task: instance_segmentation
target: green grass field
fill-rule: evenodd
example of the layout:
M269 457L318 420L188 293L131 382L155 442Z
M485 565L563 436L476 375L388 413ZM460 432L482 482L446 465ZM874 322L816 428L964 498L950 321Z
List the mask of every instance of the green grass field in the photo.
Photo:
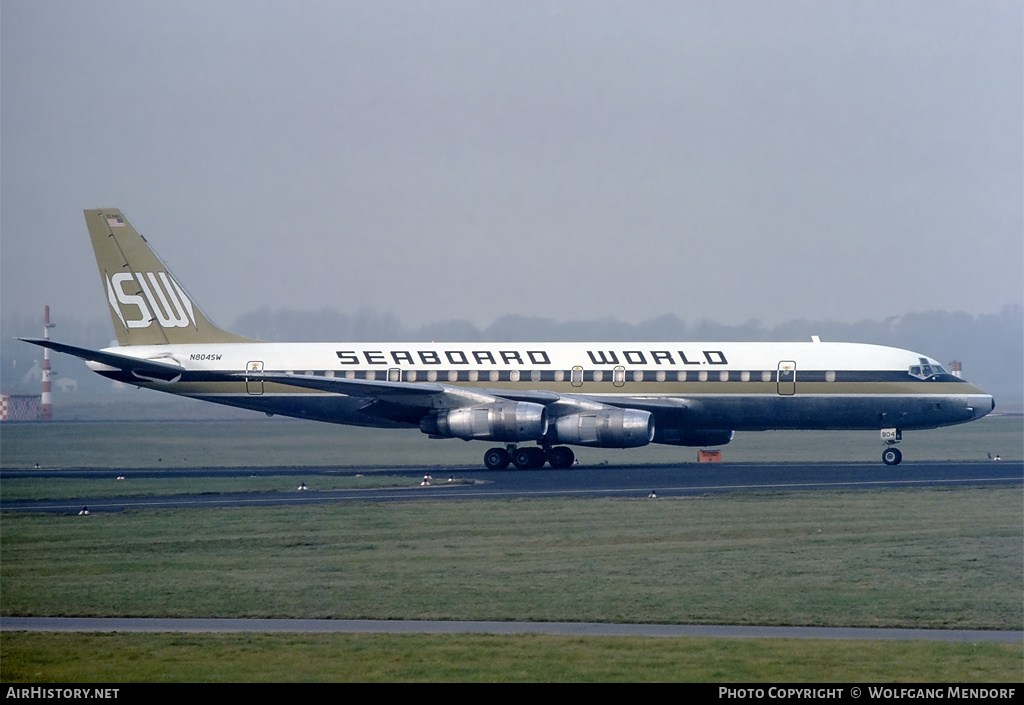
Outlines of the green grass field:
M350 504L242 509L139 511L85 517L5 513L0 516L0 612L6 616L175 616L587 621L1022 629L1024 503L1020 487L720 495L684 500L567 499ZM431 635L81 635L4 633L0 637L0 679L5 682L326 680L607 681L1019 681L1024 668L1020 645L705 639L654 639ZM0 429L2 466L149 468L173 466L379 466L384 464L477 465L484 444L429 441L417 432L384 432L259 418L249 421L18 424ZM806 434L742 434L725 449L725 460L878 460L875 434ZM1021 456L1021 419L996 417L953 429L915 434L901 445L908 460L973 458L997 451L1009 460ZM660 448L581 455L581 462L670 462L663 453L695 463L695 449ZM58 492L52 480L0 480L4 499ZM254 493L294 480L270 473L251 479ZM168 493L177 488L131 480L132 492ZM408 483L407 477L383 480L375 473L364 478L337 477L337 482ZM237 487L212 478L202 491L218 492ZM86 481L101 490L126 486L112 479Z
M583 621L1020 629L1024 511L1019 487L978 489L721 495L685 500L561 499L379 503L196 510L137 511L86 517L5 513L0 547L2 608L4 615L96 616L251 617Z
M1020 645L994 643L884 642L758 639L661 638L455 635L155 634L65 634L5 633L0 648L0 678L4 683L27 682L72 683L197 682L641 682L796 683L973 683L1020 682L1021 672Z

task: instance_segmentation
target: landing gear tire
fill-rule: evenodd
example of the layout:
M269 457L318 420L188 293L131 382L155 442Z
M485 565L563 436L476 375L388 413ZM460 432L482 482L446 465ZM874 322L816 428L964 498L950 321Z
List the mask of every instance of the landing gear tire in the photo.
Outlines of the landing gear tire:
M491 470L504 470L509 466L511 459L509 452L505 448L490 448L485 454L484 459L485 466Z
M883 462L887 465L894 466L900 464L902 457L901 451L895 448L888 448L883 451L882 458Z
M566 469L571 467L575 460L574 452L570 448L563 446L559 446L550 449L547 455L548 462L552 468L559 469Z
M523 470L530 469L538 469L544 466L545 460L544 451L538 447L528 447L526 448L518 448L513 451L511 458L516 467Z

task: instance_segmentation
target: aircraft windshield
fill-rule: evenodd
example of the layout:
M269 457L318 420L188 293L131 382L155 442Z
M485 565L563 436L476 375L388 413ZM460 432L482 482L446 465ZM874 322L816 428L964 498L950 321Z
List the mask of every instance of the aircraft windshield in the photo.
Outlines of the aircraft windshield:
M921 379L927 379L935 377L937 375L947 375L946 370L940 365L934 365L926 363L922 358L920 365L914 365L909 367L909 374L914 377Z

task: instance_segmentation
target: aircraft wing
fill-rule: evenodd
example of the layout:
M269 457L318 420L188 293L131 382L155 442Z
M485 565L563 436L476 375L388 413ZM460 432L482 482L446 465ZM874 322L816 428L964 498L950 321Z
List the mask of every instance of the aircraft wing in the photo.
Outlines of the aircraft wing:
M257 377L265 381L348 395L387 398L392 402L404 396L414 405L420 406L425 396L440 394L451 394L475 403L480 403L500 399L514 401L524 401L547 405L558 401L565 397L556 393L536 390L515 390L459 387L445 384L425 382L400 382L380 380L357 380L340 377L326 377L295 374L267 373L258 374L234 373L234 377Z
M397 382L382 380L357 380L340 377L330 377L295 374L271 373L233 373L233 377L240 378L261 379L266 382L271 382L353 396L382 397L403 397L420 400L427 396L444 392L446 386L432 383Z
M177 364L139 358L107 352L88 349L44 339L24 338L19 338L19 340L67 354L89 361L100 363L129 373L142 380L169 383L176 382L186 370Z
M233 377L257 377L264 381L359 397L365 397L390 405L427 411L490 404L500 400L525 401L546 404L559 400L559 395L545 392L522 392L508 393L504 390L493 390L478 388L468 388L429 382L402 382L382 380L357 380L340 377L327 377L295 374L267 373L256 375L234 372Z
M535 390L488 389L482 388L474 391L497 398L513 401L521 401L535 403L543 405L551 405L565 398L565 395L561 395L554 392Z
M353 396L362 396L397 405L425 409L455 408L501 401L528 402L545 406L552 416L611 408L636 408L653 412L680 411L693 407L690 400L655 397L648 398L586 397L579 395L564 395L544 390L520 390L460 387L446 384L425 382L400 382L380 380L357 380L344 378L275 373L265 373L258 376L265 381ZM234 373L235 377L245 377L246 373Z
M680 397L652 396L611 396L596 395L585 397L588 401L611 407L639 409L648 411L655 414L670 412L681 412L685 411L698 412L703 410L703 404L695 399Z

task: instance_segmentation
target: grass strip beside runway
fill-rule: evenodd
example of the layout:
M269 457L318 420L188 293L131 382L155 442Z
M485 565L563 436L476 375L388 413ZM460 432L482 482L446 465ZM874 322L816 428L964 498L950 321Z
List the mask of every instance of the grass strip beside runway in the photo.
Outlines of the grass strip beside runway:
M1022 661L1019 644L837 641L772 639L653 638L466 635L272 634L87 634L6 632L0 647L0 678L4 683L265 682L440 682L663 682L668 681L762 683L936 682L965 683L1019 682Z
M726 495L684 500L545 499L502 501L407 502L201 510L151 510L87 516L4 514L0 582L3 615L74 616L250 617L569 621L993 629L1020 629L1024 511L1020 487L946 490L935 489Z

